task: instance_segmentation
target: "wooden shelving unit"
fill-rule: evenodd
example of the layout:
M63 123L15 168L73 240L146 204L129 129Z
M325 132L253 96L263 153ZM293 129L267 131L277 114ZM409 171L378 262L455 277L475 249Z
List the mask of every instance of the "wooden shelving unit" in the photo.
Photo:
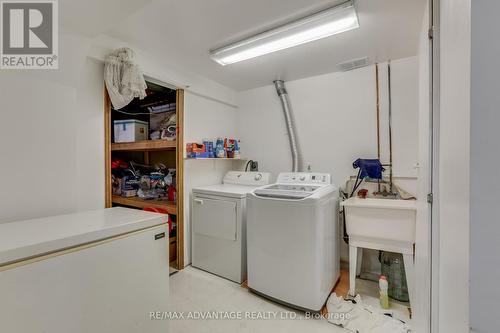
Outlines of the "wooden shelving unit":
M147 140L145 141L141 141L125 143L111 143L111 151L153 151L172 150L176 150L177 146L177 141L157 140Z
M177 203L166 200L145 200L138 197L125 197L114 195L112 197L112 203L142 209L148 207L159 208L167 210L168 214L177 215Z
M105 103L104 107L105 119L105 201L106 207L123 206L140 209L147 207L165 209L169 215L176 215L176 233L169 240L170 265L178 269L184 269L184 214L183 173L184 163L183 152L184 148L183 135L184 111L184 93L183 89L171 90L167 93L175 96L176 108L177 135L175 141L161 140L149 140L126 143L112 143L114 119L110 99L105 89ZM112 194L112 186L111 181L112 177L111 162L114 157L122 159L142 158L143 164L164 163L167 167L176 169L176 181L177 201L173 202L165 199L157 200L145 200L138 197L124 197Z

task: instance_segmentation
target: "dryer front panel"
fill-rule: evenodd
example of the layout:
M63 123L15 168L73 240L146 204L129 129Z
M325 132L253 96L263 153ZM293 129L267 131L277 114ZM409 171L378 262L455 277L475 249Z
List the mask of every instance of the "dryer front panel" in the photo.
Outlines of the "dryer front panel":
M235 201L217 200L200 197L195 197L193 201L193 232L197 234L234 241L237 237L237 205Z

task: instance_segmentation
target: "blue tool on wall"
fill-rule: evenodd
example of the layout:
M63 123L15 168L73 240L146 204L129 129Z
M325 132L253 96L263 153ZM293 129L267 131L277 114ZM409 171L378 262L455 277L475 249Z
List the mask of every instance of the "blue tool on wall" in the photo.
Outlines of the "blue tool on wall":
M353 168L355 169L359 168L360 175L359 176L360 179L368 178L375 179L382 179L382 172L385 171L379 159L363 159L359 158L353 162Z
M354 193L361 184L363 179L367 178L374 179L382 179L382 174L384 170L385 171L379 159L363 159L359 158L353 162L353 169L359 169L358 172L354 187L353 188L350 197L352 197Z

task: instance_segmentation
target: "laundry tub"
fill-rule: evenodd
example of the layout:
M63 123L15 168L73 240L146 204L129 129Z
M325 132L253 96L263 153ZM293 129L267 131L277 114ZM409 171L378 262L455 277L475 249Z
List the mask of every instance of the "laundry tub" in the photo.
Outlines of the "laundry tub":
M358 248L365 248L393 252L402 254L404 262L410 302L412 301L414 274L414 250L416 223L416 200L384 199L368 198L364 199L355 197L347 200L340 204L344 207L346 222L346 231L349 237L350 288L349 293L355 296L355 283L357 260L357 252Z

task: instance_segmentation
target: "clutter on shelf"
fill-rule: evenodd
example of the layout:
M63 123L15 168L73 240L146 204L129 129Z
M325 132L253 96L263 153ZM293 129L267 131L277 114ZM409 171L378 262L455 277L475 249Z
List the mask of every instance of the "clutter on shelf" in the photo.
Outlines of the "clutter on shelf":
M215 141L210 139L203 139L203 143L188 143L186 146L186 154L188 158L219 158L240 159L240 147L239 140L232 138L217 138Z
M170 104L166 104L156 107L151 108L160 108L155 111L151 111L150 118L150 132L151 130L150 139L152 140L165 139L171 141L176 140L176 122L175 103Z
M176 236L176 217L177 216L168 214L167 210L155 207L146 207L142 210L152 212L168 215L168 229L169 237L173 237Z
M149 122L143 121L136 119L132 119L114 120L114 143L134 142L148 140L158 140L162 139L170 141L176 140L176 120L175 103L159 105L160 109L156 109L150 113L150 117ZM151 108L156 108L158 107L148 107ZM164 110L163 107L167 107Z
M168 168L164 165L160 163L153 166L136 163L132 161L128 163L123 160L117 159L112 160L112 194L124 197L133 197L137 196L142 199L149 200L165 198L172 202L176 201L176 169L172 168Z

